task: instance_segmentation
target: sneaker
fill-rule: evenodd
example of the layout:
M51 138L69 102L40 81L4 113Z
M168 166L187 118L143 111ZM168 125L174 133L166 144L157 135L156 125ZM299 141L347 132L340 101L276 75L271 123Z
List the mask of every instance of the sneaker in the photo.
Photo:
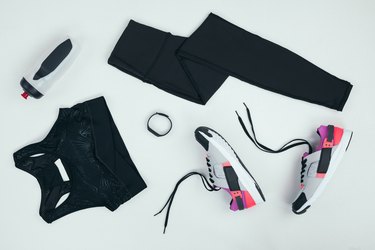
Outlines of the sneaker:
M208 181L206 175L195 171L188 173L177 182L172 192L167 201L160 211L155 214L155 216L161 214L166 208L166 214L164 224L164 229L163 233L165 233L168 224L171 207L179 186L187 179L192 176L199 176L206 190L211 191L218 191L222 189L226 191L231 195L232 199L230 203L230 209L234 211L246 209L265 201L263 194L258 184L230 146L220 134L209 128L205 127L200 127L195 130L196 140L202 145L207 152Z
M321 140L319 146L316 151L310 154L306 153L302 156L302 161L300 190L295 201L293 202L292 207L293 212L297 214L303 214L322 193L341 161L350 143L352 136L352 131L333 126L332 124L327 126L320 126L317 130Z
M228 192L231 196L230 209L234 211L246 209L256 205L257 204L265 202L264 196L258 184L239 158L234 150L222 136L212 129L205 127L200 127L195 130L195 136L197 140L207 152L207 157L206 157L208 169L209 182L215 187L220 188Z

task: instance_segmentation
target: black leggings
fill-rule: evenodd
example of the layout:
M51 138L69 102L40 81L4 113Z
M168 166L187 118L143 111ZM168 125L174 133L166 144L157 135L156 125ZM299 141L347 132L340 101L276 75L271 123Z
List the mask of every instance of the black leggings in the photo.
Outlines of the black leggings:
M199 28L188 38L177 36L143 25L131 20L116 45L109 59L108 63L121 70L172 94L200 104L205 104L223 83L229 75L265 89L294 98L321 105L341 111L343 108L351 90L352 86L349 82L342 80L328 73L296 54L278 45L264 39L232 24L216 15L211 13Z

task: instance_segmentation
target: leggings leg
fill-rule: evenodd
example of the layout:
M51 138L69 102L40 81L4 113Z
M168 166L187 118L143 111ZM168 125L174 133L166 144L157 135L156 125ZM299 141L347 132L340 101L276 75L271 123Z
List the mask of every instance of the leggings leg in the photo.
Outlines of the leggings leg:
M120 69L175 95L200 104L205 104L223 83L229 75L262 88L297 99L317 104L341 111L345 104L353 86L348 82L340 79L323 70L296 54L280 46L251 33L224 20L214 14L210 14L200 27L188 38L176 36L131 21L116 46L109 59L109 63Z
M205 104L226 79L227 75L223 74L204 65L189 60L185 60L176 56L176 52L186 40L186 38L170 34L138 23L131 20L115 47L108 61L108 63L123 71L136 77L147 83L150 83L165 91L193 102L201 104Z
M187 59L203 63L213 65L219 70L244 81L268 90L294 98L325 106L337 110L342 110L352 87L351 84L332 75L323 70L296 54L280 46L242 29L211 13L204 22L183 45L179 50L179 54Z

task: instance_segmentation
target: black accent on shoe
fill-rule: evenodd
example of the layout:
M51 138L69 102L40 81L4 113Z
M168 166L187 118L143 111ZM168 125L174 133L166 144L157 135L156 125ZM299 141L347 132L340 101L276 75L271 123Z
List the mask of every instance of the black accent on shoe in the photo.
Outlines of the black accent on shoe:
M297 212L307 201L306 196L304 192L302 192L296 200L297 201L293 202L292 207L293 212L297 214L300 214L305 212L309 206L307 207L303 210L299 212Z
M327 128L328 132L327 137L327 142L331 143L332 145L332 146L328 147L325 147L323 144L323 148L321 150L320 158L317 170L317 173L321 173L323 174L327 173L330 163L331 157L333 144L334 140L334 126L330 125L328 125Z
M265 197L260 187L250 172L246 167L235 151L232 147L226 140L223 136L216 131L212 129L207 127L201 126L202 127L198 127L195 132L197 132L197 130L199 130L203 129L206 135L210 136L208 137L212 137L212 136L209 132L209 130L218 135L230 148L233 152L239 162L246 172L250 175L254 182L264 202L265 201L266 201ZM208 142L205 138L202 138L206 141L207 141L207 149L208 147ZM198 142L200 142L197 137L196 137ZM202 145L203 147L205 146L203 145ZM208 149L205 150L208 151ZM202 137L200 134L199 135Z
M328 132L327 137L327 139L329 142L333 142L334 136L334 126L332 125L328 125L327 128Z
M308 206L303 210L299 212L297 212L293 210L294 213L298 215L304 214L307 210L309 208L310 208L311 205Z
M225 166L224 168L224 172L229 189L232 193L232 191L237 191L241 192L240 186L238 181L238 177L235 171L232 166ZM234 198L236 198L236 202L239 210L243 210L244 208L243 200L238 196Z
M266 201L265 198L265 197L262 191L257 182L253 183L255 184L255 186L260 194L264 202Z
M198 142L203 146L206 151L208 151L209 147L209 143L207 139L203 137L200 133L201 132L210 137L212 137L212 136L209 132L209 128L201 126L202 127L198 127L195 131L195 137Z
M307 159L306 159L302 157L301 164L301 169L300 176L301 174L300 183L303 183L304 181L304 172L305 174L307 164L305 163L307 163Z
M345 150L346 151L347 151L352 139L353 133L352 131L349 141L349 142Z

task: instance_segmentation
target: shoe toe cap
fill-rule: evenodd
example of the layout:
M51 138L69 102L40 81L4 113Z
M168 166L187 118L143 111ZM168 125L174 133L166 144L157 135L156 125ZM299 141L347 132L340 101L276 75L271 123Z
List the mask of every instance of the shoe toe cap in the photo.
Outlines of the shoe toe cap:
M292 211L296 214L302 214L306 212L306 211L310 206L310 205L306 207L303 209L301 209L305 204L307 201L306 195L303 191L293 203L292 206Z
M209 128L201 126L202 127L198 127L195 131L195 137L198 142L204 147L207 152L209 147L209 143L208 141L202 134L202 133L207 136L209 137L213 137L212 136L209 132Z

